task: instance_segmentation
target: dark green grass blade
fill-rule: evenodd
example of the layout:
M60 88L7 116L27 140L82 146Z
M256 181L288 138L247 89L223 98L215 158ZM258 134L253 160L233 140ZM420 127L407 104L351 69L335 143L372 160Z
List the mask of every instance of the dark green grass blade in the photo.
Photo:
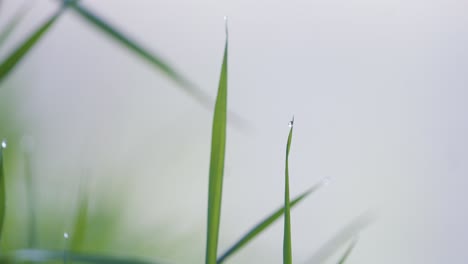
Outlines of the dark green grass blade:
M284 200L285 198L284 205L284 229L283 250L283 264L292 264L292 254L291 231L290 210L291 204L290 206L289 183L289 156L292 138L293 130L294 116L291 122L290 120L290 129L288 137L286 149L285 170L285 191Z
M227 69L228 57L228 44L227 27L226 29L226 38L225 47L216 101L215 106L212 130L211 155L210 159L209 178L208 212L207 215L207 232L206 253L205 260L206 264L216 264L221 210L222 191L224 167L226 134L227 112L227 83L228 73Z
M96 28L125 47L139 57L164 74L177 84L192 97L206 107L212 107L212 101L210 97L188 80L166 61L159 56L151 52L133 39L128 36L100 16L88 8L81 4L76 3L72 5L72 9L78 13L82 17ZM61 1L66 2L66 0Z
M79 193L77 210L74 221L74 226L72 230L71 236L70 247L71 250L76 252L81 250L84 242L87 228L88 216L88 194L85 187L82 185L81 189Z
M375 218L374 213L370 212L366 212L355 219L343 228L337 233L317 251L313 257L309 259L306 263L314 264L323 262L329 257L341 246L359 233L363 229L373 222Z
M284 211L284 206L275 211L270 215L255 226L250 230L238 241L219 257L217 263L221 263L225 261L229 257L245 246L253 239L259 235L270 226L283 215ZM310 188L300 195L293 199L290 203L290 207L292 208L308 195L313 193L325 184L322 181Z
M338 262L338 264L344 264L349 256L353 250L357 243L358 239L356 236L351 242L347 248L343 255Z
M3 152L3 148L0 144L0 239L2 238L2 234L4 221L5 217L6 201L5 179L4 168L3 162L4 164Z
M83 254L68 252L47 250L35 249L27 249L25 250L19 250L6 254L0 256L0 263L12 263L35 262L50 262L54 261L58 262L62 262L64 258L64 254L68 255L67 256L67 260L76 263L106 264L152 264L167 263L169 262L155 261L148 261L130 258L123 258L111 256Z
M0 83L6 78L11 71L31 49L31 48L35 46L38 42L52 26L64 11L67 5L64 5L53 15L43 24L36 30L5 59L0 65Z
M11 19L3 29L1 30L0 35L0 49L4 43L15 29L20 22L22 20L28 9L24 8L21 8Z

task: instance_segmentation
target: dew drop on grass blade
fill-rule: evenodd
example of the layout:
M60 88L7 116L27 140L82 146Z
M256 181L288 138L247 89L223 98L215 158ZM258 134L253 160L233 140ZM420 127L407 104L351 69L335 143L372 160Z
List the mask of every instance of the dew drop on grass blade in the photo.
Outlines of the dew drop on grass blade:
M5 217L6 201L5 179L4 168L4 150L7 146L7 144L6 140L2 140L0 143L0 239L2 238L2 234L4 221Z
M219 230L221 210L222 191L225 155L227 107L227 83L228 73L227 69L228 57L228 42L227 21L225 17L226 23L226 37L223 60L221 70L215 107L212 128L209 176L207 224L207 236L205 260L206 264L215 264L217 259L217 251L219 234Z
M294 123L294 116L289 123L290 132L289 132L286 149L285 170L285 178L284 211L284 227L283 250L283 264L292 264L292 254L291 231L290 208L289 182L289 156L292 138Z

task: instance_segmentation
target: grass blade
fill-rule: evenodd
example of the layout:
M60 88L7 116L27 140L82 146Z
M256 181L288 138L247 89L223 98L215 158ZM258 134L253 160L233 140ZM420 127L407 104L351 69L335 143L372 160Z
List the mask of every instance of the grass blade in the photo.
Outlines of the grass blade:
M347 249L346 250L343 255L338 262L338 264L344 264L349 256L356 245L358 240L358 239L357 235L351 242Z
M0 263L12 263L35 262L50 262L54 261L58 262L62 262L64 257L64 252L62 251L45 250L37 249L27 249L23 250L19 250L6 254L0 255ZM167 263L169 262L155 261L147 261L138 259L130 258L125 258L110 256L81 254L77 253L67 252L67 260L73 262L96 264L152 264Z
M28 247L32 248L37 246L37 220L36 218L37 214L36 210L37 206L37 200L35 187L36 185L33 176L30 157L31 157L31 153L29 150L24 152L24 158L25 162L24 164L26 192L27 199L28 213Z
M5 217L6 201L5 178L4 169L4 165L3 151L6 146L6 141L1 141L0 146L0 240L2 236L2 234L4 221Z
M253 239L265 230L283 215L284 211L284 206L275 211L270 215L255 226L250 230L239 240L232 246L227 250L218 258L217 263L222 263L229 257L245 246ZM307 190L300 195L293 199L290 203L290 207L293 208L297 204L303 199L317 190L324 185L324 181L322 181Z
M293 131L294 117L289 124L290 129L288 137L286 149L285 172L285 193L284 200L285 198L284 205L284 228L283 251L283 264L292 264L292 252L291 233L290 210L291 204L290 206L289 183L289 157L290 149L292 138Z
M22 8L15 14L7 24L0 34L0 47L1 47L11 34L23 18L26 13L27 9L26 8Z
M221 210L222 191L225 153L227 110L227 83L228 73L227 69L228 59L228 43L227 24L226 26L226 39L223 60L221 70L217 96L215 105L212 130L211 155L210 159L209 178L208 212L207 215L207 232L206 253L205 260L206 264L216 264Z
M71 234L70 249L73 251L77 251L81 250L84 242L87 228L88 218L88 205L89 203L88 198L88 194L85 190L85 186L83 188L83 184L79 193L78 201L78 205L75 218L74 226Z
M38 42L51 27L59 17L64 11L67 5L63 5L61 8L36 30L18 47L0 64L0 83L6 78L11 71L21 60Z
M104 19L88 8L81 4L76 3L71 6L74 11L75 11L88 22L105 34L116 41L139 57L164 74L177 84L192 97L206 107L212 107L212 102L211 98L187 79L165 60L159 56L151 52L133 39L131 38ZM68 0L61 0L65 3Z
M314 264L315 263L322 263L336 251L338 247L339 247L348 241L371 223L372 223L375 217L372 212L366 212L355 219L343 228L337 233L317 251L315 255L305 262L306 263Z

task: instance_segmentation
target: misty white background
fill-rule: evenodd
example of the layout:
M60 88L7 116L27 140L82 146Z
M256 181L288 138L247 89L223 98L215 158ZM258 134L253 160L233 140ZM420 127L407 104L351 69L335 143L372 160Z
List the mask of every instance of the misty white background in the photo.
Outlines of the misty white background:
M221 251L238 238L241 234L283 202L284 158L289 119L294 115L296 120L290 160L291 190L293 197L327 176L332 179L329 185L305 200L292 213L293 251L295 263L303 263L331 236L355 217L368 209L375 209L380 217L364 232L348 263L462 263L468 261L468 208L466 204L468 141L467 89L468 79L468 2L459 0L401 1L330 0L302 1L82 1L89 7L169 62L215 98L224 42L224 15L229 16L229 108L249 121L249 127L243 130L229 125L221 230ZM94 29L71 11L66 13L2 85L1 94L15 97L17 108L11 113L21 130L34 141L34 169L44 186L55 184L56 190L41 190L41 202L56 201L57 197L72 197L71 190L84 170L90 170L110 190L123 181L129 196L129 212L140 216L129 220L129 225L143 230L150 226L170 223L170 235L193 234L190 250L175 257L188 263L202 263L204 256L206 203L212 112L200 106L172 82L116 43ZM282 263L282 221L274 226L241 252L230 259L230 263ZM12 47L59 7L55 1L37 0L7 47ZM4 24L24 1L4 0L0 9L0 25ZM61 206L68 206L65 198Z

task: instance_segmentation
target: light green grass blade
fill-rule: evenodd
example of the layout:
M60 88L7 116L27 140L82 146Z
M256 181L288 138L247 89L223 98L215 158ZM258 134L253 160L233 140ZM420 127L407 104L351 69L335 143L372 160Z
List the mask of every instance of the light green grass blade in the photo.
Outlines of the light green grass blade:
M358 239L358 237L355 237L351 242L347 248L343 255L338 262L338 264L344 264L353 250L357 243Z
M3 141L1 142L0 143L0 241L2 237L3 226L5 217L6 201L5 179L4 168L4 162L3 153L4 149L3 145Z
M23 18L26 13L26 11L29 9L25 8L21 8L11 19L3 29L1 30L0 35L0 48L2 47L5 42Z
M82 185L79 194L78 200L78 204L74 221L74 225L71 234L70 249L75 252L81 250L84 242L87 228L88 216L88 205L89 203L88 198L88 194L84 185Z
M217 263L222 263L229 257L245 246L253 239L259 235L270 226L283 215L284 211L284 206L275 211L270 215L255 226L250 230L239 240L219 257ZM297 204L303 199L317 190L324 185L324 181L322 181L307 190L300 195L293 199L290 203L291 209Z
M294 117L289 123L290 129L287 142L286 150L285 171L285 191L284 200L285 198L284 205L284 228L283 251L283 264L292 264L292 254L291 231L290 208L291 207L290 203L289 186L289 156L292 138L294 121Z
M79 263L102 264L151 264L168 263L170 262L156 261L149 261L131 258L123 258L112 256L99 255L89 254L83 254L68 252L47 250L35 249L27 249L23 250L19 250L6 254L0 255L0 263L13 263L36 262L62 262L65 253L68 261Z
M36 213L37 205L36 186L35 182L33 178L33 173L31 169L31 163L30 159L31 153L29 152L25 152L24 157L25 162L24 166L25 176L25 180L26 194L28 210L28 215L27 219L28 223L28 247L31 248L37 247L37 211Z
M228 44L227 25L226 27L226 39L223 60L222 64L217 96L215 105L212 129L211 155L210 159L209 178L208 212L207 215L207 232L206 253L205 260L206 264L216 264L221 210L222 191L224 167L226 134L227 112L227 91L228 65Z
M338 232L317 251L314 256L304 263L312 264L322 263L334 253L341 246L359 233L363 229L373 222L375 218L374 213L369 211L359 216L353 220L347 225Z
M38 42L52 26L64 11L67 5L63 5L61 8L36 30L5 59L0 65L0 84L21 60Z
M164 74L177 84L187 93L193 98L206 107L212 107L212 101L209 96L197 87L181 74L177 70L161 57L151 52L133 39L128 36L93 11L81 4L76 3L72 5L72 9L78 13L82 17L96 28L125 47L139 57ZM66 2L66 0L61 1Z

